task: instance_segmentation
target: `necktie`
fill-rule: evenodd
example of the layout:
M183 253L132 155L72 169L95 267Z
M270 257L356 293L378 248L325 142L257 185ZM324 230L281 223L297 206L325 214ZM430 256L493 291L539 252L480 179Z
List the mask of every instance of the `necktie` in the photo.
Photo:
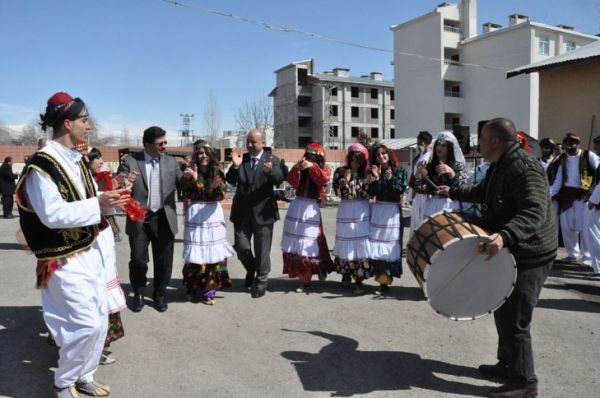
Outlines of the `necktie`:
M153 158L151 163L152 163L151 173L150 180L150 196L149 207L152 212L155 212L159 210L161 202L160 189L160 174L158 164L158 158Z
M254 171L258 163L258 159L256 158L252 158L252 164L251 166Z

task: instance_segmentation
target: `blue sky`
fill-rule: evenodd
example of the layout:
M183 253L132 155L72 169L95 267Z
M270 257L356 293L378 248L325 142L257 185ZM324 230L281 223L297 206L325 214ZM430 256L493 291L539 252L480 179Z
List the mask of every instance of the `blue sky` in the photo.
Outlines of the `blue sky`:
M99 123L102 131L117 134L125 128L134 136L139 136L145 127L156 124L173 133L182 128L180 113L195 113L191 128L199 132L203 131L202 111L210 90L216 95L221 116L221 129L236 129L235 114L243 101L267 95L275 84L275 70L294 61L313 58L318 72L339 66L351 68L350 75L357 76L380 70L386 79L393 78L392 54L354 48L293 33L285 33L200 11L199 7L209 8L249 18L391 50L393 45L391 27L431 11L443 0L326 0L289 1L285 0L180 0L197 8L177 7L162 0L0 0L0 122L12 126L31 123L44 108L46 99L55 91L64 91L82 97ZM508 15L516 12L528 15L536 22L573 25L579 31L590 34L600 34L600 0L501 0L478 0L478 25L490 21L506 25Z

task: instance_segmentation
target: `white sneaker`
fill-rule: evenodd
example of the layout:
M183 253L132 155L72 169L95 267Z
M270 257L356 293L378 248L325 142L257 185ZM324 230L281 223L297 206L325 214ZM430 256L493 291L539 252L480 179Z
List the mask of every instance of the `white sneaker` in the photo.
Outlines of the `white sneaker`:
M589 267L592 267L592 260L590 259L585 259L582 261L582 265Z

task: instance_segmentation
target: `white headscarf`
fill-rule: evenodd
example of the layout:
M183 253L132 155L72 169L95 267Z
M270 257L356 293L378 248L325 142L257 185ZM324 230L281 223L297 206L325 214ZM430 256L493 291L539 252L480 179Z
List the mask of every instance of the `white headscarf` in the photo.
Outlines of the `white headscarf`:
M465 158L463 154L457 139L452 132L448 131L443 131L438 134L436 138L436 142L451 142L453 145L454 157L455 161L461 163L465 164Z

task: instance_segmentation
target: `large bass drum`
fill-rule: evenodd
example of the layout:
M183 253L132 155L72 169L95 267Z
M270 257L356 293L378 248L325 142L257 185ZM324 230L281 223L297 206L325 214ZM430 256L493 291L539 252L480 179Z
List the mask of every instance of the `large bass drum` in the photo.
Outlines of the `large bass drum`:
M505 248L488 260L486 255L479 252L479 243L488 241L488 233L480 227L468 221L459 213L443 211L428 217L414 233L407 246L406 255L408 264L433 309L438 313L454 320L473 320L493 312L504 303L512 291L516 278L516 264L513 255Z

